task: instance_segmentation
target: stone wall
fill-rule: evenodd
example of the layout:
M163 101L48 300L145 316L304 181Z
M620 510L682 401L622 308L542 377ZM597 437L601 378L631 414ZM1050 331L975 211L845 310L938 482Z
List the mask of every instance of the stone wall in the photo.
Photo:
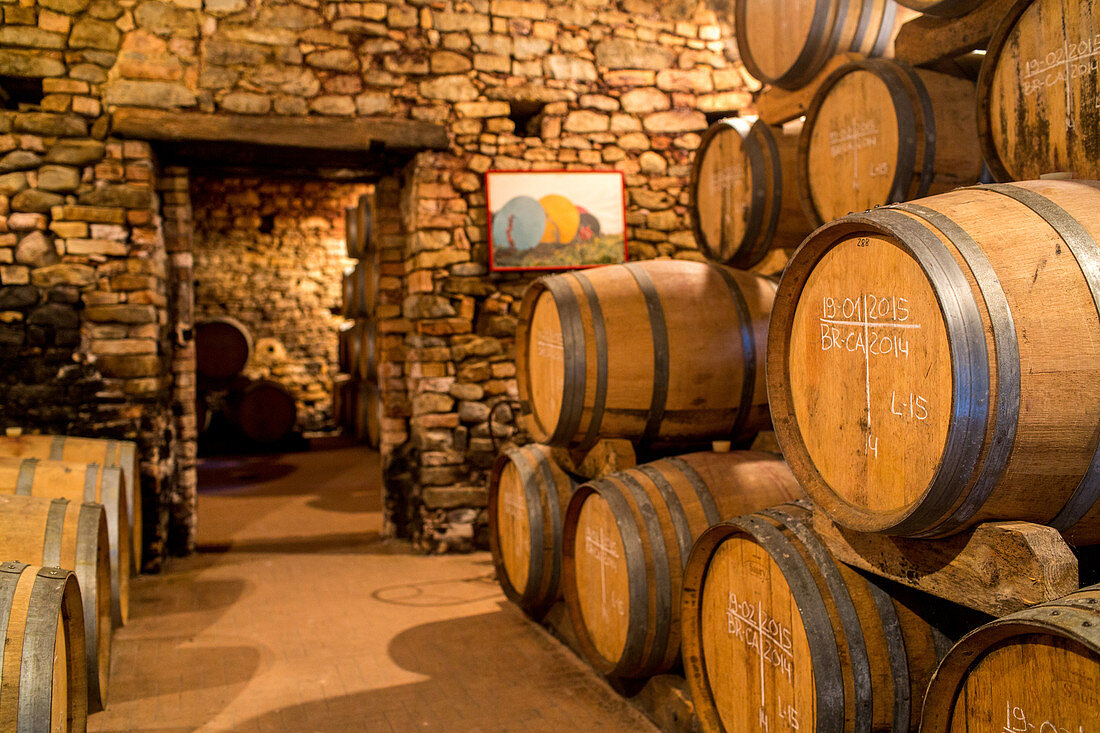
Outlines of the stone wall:
M363 184L221 176L206 174L192 176L191 197L195 223L194 236L195 317L200 320L229 314L249 329L255 349L244 374L252 379L269 378L289 388L297 400L299 429L314 431L334 428L332 381L337 371L337 328L345 320L337 314L341 307L343 269L354 262L346 257L344 210L372 188Z
M529 278L488 274L483 174L490 169L616 169L625 175L630 256L698 257L688 223L686 187L691 158L710 115L749 107L754 83L732 57L726 31L700 2L631 0L376 0L361 2L230 0L1 0L0 74L41 78L43 95L0 132L0 171L25 175L0 179L4 210L47 215L30 229L3 232L14 270L0 269L1 296L22 304L0 312L4 348L32 355L27 372L5 378L17 394L48 382L52 391L44 401L25 397L13 414L57 412L56 423L78 424L77 413L96 412L87 425L99 431L138 432L117 417L142 415L142 435L164 424L170 439L145 439L146 471L160 482L178 476L176 436L187 432L186 415L168 409L187 389L188 334L175 321L188 292L174 285L174 308L165 308L166 282L179 283L166 269L188 265L180 250L168 261L158 227L149 147L110 139L110 115L119 105L212 113L415 118L446 125L450 150L419 155L404 169L378 183L384 227L383 292L378 312L382 356L383 444L391 532L412 535L427 549L461 548L477 542L484 517L484 479L493 450L488 419L491 409L516 397L512 337L519 296ZM33 230L52 235L65 267L92 267L64 275L79 292L78 309L53 326L50 348L30 318L51 297L52 276L39 275L33 292L11 290L47 264L18 264L14 248ZM46 160L55 138L68 138L76 163ZM120 216L66 209L76 204L112 208ZM500 433L509 431L508 405L498 409ZM189 537L194 525L177 518L178 534ZM102 260L86 264L89 248ZM42 249L36 237L24 250Z

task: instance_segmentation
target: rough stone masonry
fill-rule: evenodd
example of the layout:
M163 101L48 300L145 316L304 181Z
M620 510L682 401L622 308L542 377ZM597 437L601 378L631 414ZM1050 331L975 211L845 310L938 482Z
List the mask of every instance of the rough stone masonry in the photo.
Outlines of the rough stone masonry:
M149 142L113 135L112 117L122 107L246 116L416 119L446 126L449 150L421 153L377 184L383 296L377 307L389 532L411 536L427 549L465 548L477 542L484 523L485 475L493 454L489 412L516 395L513 336L518 299L528 278L489 276L483 174L488 170L615 169L625 174L630 257L698 257L688 224L686 184L692 155L710 116L746 108L756 85L737 61L727 28L701 2L632 0L402 0L359 2L240 0L0 0L0 85L9 95L0 125L0 426L139 439L152 567L165 552L186 552L194 545L194 220L188 168L160 166ZM506 404L493 412L499 435L512 432Z

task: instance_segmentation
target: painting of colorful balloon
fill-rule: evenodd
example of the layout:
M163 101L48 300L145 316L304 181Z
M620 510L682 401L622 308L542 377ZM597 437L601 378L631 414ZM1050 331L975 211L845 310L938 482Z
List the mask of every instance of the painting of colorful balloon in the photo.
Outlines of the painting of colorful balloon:
M559 171L549 172L489 171L486 176L490 242L490 268L494 270L566 269L621 263L626 260L624 181L620 172Z

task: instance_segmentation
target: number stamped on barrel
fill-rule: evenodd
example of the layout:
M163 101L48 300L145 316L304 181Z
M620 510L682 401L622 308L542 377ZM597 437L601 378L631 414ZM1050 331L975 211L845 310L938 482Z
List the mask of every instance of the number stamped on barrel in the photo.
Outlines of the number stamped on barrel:
M760 662L760 706L758 720L761 730L769 731L771 723L768 713L764 671L766 666L772 667L792 685L794 656L792 631L789 627L771 616L759 601L754 606L751 602L740 600L735 592L729 591L726 614L729 634L743 643L754 652ZM799 730L799 714L794 705L783 700L781 693L777 693L776 704L777 718L788 725L791 730Z
M822 352L839 351L862 353L865 363L867 441L865 446L868 456L878 457L878 441L871 431L872 396L870 380L870 362L872 358L901 359L908 360L910 356L910 334L921 328L921 324L912 322L908 298L898 296L866 293L850 297L822 296L822 315L819 319ZM906 420L923 421L928 418L928 398L912 391L900 393L892 389L889 404L890 415Z
M1085 727L1080 724L1068 727L1060 724L1050 719L1042 719L1042 716L1030 716L1023 708L1013 705L1011 701L1006 701L1005 705L1006 713L1006 721L1000 733L1086 733Z

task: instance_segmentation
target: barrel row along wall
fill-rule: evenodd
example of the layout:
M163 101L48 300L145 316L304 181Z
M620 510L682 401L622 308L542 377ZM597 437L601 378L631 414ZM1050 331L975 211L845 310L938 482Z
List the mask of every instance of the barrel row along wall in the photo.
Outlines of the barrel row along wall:
M387 496L394 531L416 535L429 547L465 546L478 534L485 499L484 478L492 454L486 413L497 400L515 397L511 328L525 279L498 281L488 276L483 172L493 169L615 168L625 174L630 257L697 256L688 221L686 188L692 153L711 113L734 111L751 103L744 68L728 60L727 33L701 3L472 1L325 3L318 7L261 0L116 1L42 0L34 4L1 2L5 21L0 36L0 76L42 80L40 98L33 84L21 95L26 115L48 111L76 149L62 164L35 149L35 130L15 124L0 162L4 183L9 209L21 213L44 194L93 200L122 212L122 221L88 221L88 232L50 229L82 214L37 204L68 268L90 255L121 263L158 282L152 304L110 283L85 284L76 321L83 339L71 346L81 365L65 372L86 391L63 388L45 353L20 344L24 374L6 377L18 391L45 384L56 393L5 403L5 426L142 437L146 492L159 491L157 482L193 481L193 457L176 466L172 445L192 454L193 414L185 399L193 386L187 286L171 269L190 267L188 226L178 170L160 194L174 199L164 229L175 249L168 261L157 225L153 155L147 145L110 138L110 113L119 106L231 114L407 117L441 123L450 134L450 151L422 155L392 177L402 203L379 316L385 352L383 449L395 477ZM146 539L184 549L193 542L193 488L172 486L171 533L164 507ZM87 294L102 289L115 306L148 305L138 321L137 311L118 311L117 320L93 321ZM99 339L124 353L89 363ZM0 279L6 297L21 276L6 271ZM127 178L141 159L149 172L146 181ZM76 419L94 403L103 420ZM99 380L107 381L109 402L98 402ZM126 231L92 228L92 224L116 224ZM36 285L39 306L50 288ZM19 187L34 190L16 201Z
M233 316L249 330L253 341L253 356L242 374L249 379L270 379L290 389L298 404L298 427L306 431L333 429L333 378L337 372L337 331L344 319L336 314L341 304L342 270L353 262L346 257L344 209L372 187L362 184L231 176L192 172L191 197L195 223L194 236L195 320Z

